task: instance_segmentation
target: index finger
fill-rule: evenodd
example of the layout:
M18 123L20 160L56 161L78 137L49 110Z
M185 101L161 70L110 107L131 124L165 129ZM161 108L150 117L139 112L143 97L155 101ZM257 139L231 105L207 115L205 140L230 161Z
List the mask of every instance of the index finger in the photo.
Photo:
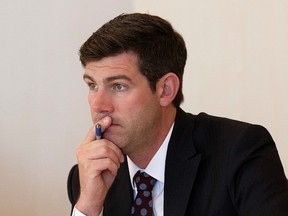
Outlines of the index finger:
M101 119L97 122L96 123L93 127L91 127L83 142L84 143L88 143L94 141L96 139L96 135L95 128L96 124L100 124L101 126L102 133L110 126L112 122L112 118L109 116L105 116L105 117Z

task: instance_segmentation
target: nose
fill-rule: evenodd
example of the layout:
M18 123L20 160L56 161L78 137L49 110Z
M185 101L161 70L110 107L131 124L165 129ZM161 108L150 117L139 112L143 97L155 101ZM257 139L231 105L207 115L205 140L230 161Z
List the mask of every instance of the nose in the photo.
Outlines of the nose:
M112 99L109 93L104 90L99 88L97 92L89 92L89 103L91 111L94 117L96 115L100 118L112 112L113 110L113 106ZM98 118L97 120L99 120Z

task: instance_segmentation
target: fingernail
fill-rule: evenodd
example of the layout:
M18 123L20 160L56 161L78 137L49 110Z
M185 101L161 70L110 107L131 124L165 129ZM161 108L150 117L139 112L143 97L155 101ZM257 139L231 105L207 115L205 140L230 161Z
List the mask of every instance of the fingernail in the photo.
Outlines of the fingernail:
M122 164L125 160L124 156L122 154L121 156L120 161Z
M108 121L108 116L107 116L103 118L103 122L106 126L107 125L109 120Z

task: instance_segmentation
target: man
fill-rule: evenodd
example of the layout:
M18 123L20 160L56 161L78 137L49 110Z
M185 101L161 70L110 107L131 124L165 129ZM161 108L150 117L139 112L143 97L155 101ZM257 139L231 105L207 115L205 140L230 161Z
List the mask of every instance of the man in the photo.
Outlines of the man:
M156 16L136 13L121 15L102 26L84 43L80 50L80 60L85 70L83 78L89 88L88 96L93 122L102 126L102 139L96 139L94 125L90 130L77 151L78 165L74 166L70 172L68 180L68 192L74 215L113 215L151 215L180 216L200 215L255 216L288 216L288 184L274 143L270 135L263 127L237 121L211 116L203 113L196 115L185 113L179 106L183 100L182 85L183 73L187 55L184 40L172 27L168 22ZM138 184L144 177L151 179L152 191L143 191ZM142 201L143 193L147 198L151 206ZM139 213L133 213L140 207Z

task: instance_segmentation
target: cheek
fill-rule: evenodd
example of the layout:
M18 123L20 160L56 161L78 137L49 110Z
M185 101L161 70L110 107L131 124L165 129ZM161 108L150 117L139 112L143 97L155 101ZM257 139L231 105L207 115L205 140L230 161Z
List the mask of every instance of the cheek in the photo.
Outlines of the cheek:
M95 122L96 124L97 118L97 114L95 110L94 104L94 100L92 96L88 95L88 102L90 110L91 116L94 124Z
M88 97L88 102L91 109L91 105L93 104L93 100L91 96L89 94Z
M89 90L87 97L89 105L91 105L92 100L92 96L90 91Z
M134 119L131 121L135 121L135 119L143 118L147 118L145 116L149 116L151 112L154 113L156 109L160 108L159 102L156 95L150 94L138 94L130 97L128 97L120 103L116 103L118 107L116 108L123 114L124 112L127 116L128 114L127 118L130 117L129 119Z
M152 98L150 96L148 97L144 94L135 94L127 96L126 97L119 100L115 104L116 107L117 105L117 108L122 110L123 111L128 110L126 111L132 112L136 112L143 109L147 109L144 107L150 106L148 105L152 102Z

